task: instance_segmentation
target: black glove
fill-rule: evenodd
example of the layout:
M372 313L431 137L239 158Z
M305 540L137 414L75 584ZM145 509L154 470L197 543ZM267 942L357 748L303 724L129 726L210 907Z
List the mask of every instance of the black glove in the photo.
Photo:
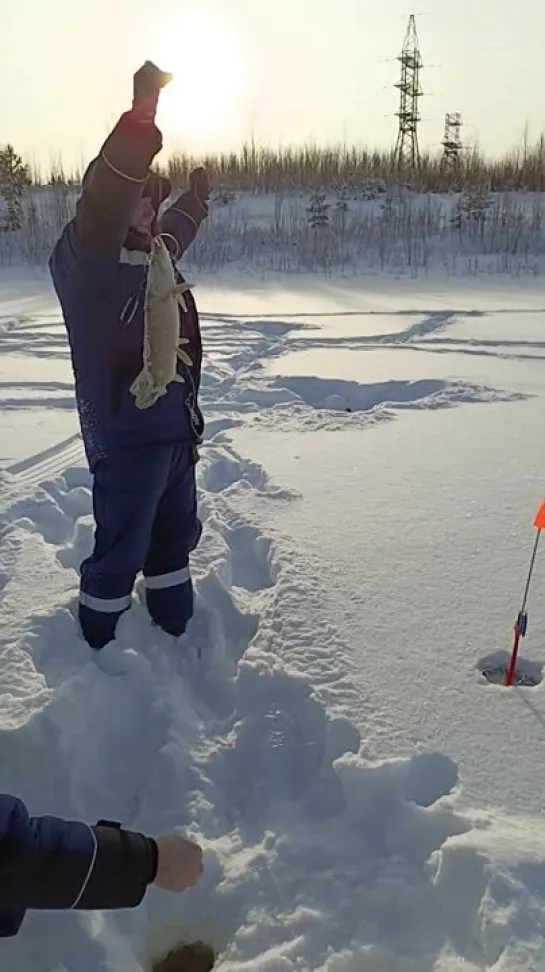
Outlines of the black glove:
M211 192L208 176L206 171L203 167L199 167L192 171L189 177L190 190L202 205L207 203Z
M173 76L166 72L161 71L157 66L150 61L146 61L144 65L135 73L133 80L133 110L141 108L155 114L160 93L162 89L171 81Z

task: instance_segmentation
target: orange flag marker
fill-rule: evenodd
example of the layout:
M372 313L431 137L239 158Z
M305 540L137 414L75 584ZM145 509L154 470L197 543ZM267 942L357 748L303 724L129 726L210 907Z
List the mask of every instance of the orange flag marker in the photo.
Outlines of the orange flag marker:
M540 507L536 514L533 526L540 530L545 528L545 502L543 502Z

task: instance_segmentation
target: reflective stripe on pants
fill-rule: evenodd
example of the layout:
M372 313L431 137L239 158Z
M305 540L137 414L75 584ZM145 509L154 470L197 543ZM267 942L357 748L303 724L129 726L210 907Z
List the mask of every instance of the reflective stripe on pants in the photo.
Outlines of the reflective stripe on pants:
M191 580L189 565L178 570L175 570L165 574L145 577L145 582L147 590L160 590L175 587L186 583Z

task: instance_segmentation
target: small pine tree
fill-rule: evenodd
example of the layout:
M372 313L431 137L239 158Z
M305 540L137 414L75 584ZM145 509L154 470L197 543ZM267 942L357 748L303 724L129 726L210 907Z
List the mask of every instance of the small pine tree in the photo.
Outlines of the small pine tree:
M487 187L477 187L468 190L461 196L456 205L452 216L451 221L456 228L460 229L464 223L472 224L484 224L488 210L490 209L491 202Z
M348 204L349 194L348 187L345 184L338 189L334 207L334 222L337 229L343 234L345 233L347 216L349 209L349 202Z
M213 193L213 200L217 203L226 206L234 204L237 199L235 192L224 186L218 186Z
M11 232L21 229L23 222L23 207L22 203L24 189L30 185L31 181L29 169L23 162L21 157L15 153L13 146L8 145L0 149L0 194L6 202L7 210L2 226L3 232Z
M363 201L373 201L386 193L386 186L383 180L375 178L367 178L360 187L360 196Z
M326 200L326 193L317 188L312 194L310 198L310 204L307 208L309 226L313 229L322 228L329 224L329 216L328 212L330 207Z
M337 198L335 204L335 211L338 213L346 213L349 207L348 202L349 195L347 186L343 185L338 191Z

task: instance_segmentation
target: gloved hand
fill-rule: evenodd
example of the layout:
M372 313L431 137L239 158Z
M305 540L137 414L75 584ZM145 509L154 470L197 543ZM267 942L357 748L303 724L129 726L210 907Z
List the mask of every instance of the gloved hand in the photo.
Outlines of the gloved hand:
M202 848L194 842L178 835L167 835L156 839L158 854L158 866L154 884L162 889L173 892L181 892L195 885L203 873Z
M144 113L149 113L153 116L156 110L161 90L172 80L173 75L162 71L150 61L146 61L144 65L136 72L133 78L133 110L140 110Z
M189 180L190 190L193 194L202 204L207 204L211 190L207 173L203 166L197 168L190 173Z

